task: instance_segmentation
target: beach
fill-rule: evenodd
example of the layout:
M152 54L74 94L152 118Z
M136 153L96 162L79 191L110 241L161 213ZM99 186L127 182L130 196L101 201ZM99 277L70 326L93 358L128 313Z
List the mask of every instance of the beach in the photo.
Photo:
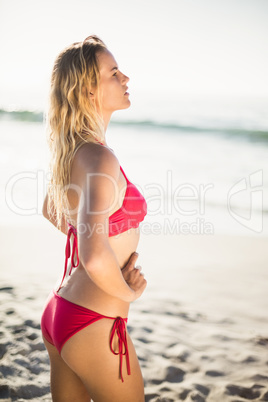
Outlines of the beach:
M75 104L81 101L81 112L96 107L106 117L115 109L105 135L105 142L115 155L127 179L137 187L147 202L147 215L139 227L141 234L138 246L138 260L147 281L146 291L130 307L127 326L139 359L145 386L145 402L227 402L268 401L268 103L267 0L187 1L183 0L151 1L42 1L19 1L1 0L0 5L1 54L0 95L0 402L51 402L49 358L42 339L40 324L43 309L50 291L58 288L64 272L66 237L42 216L42 209L50 181L49 121L58 110L61 119L61 138L67 123L66 110L80 136ZM103 69L100 56L87 51L86 38L98 34L114 57L108 70ZM83 43L78 59L71 62L72 74L67 78L68 64L66 46ZM67 103L63 93L75 78L75 69L78 73L79 97L74 85L68 92ZM94 69L89 78L81 72L85 66L89 73L92 56ZM60 113L54 100L49 107L50 92L63 108ZM63 68L62 79L57 80L57 68ZM89 107L85 101L87 94L90 98ZM55 58L62 52L62 62ZM127 386L128 374L123 376Z
M225 401L268 401L268 353L267 285L268 275L267 266L268 254L266 237L215 235L143 235L139 247L139 263L143 269L149 285L142 297L131 305L128 324L128 330L134 342L144 378L146 401L206 401L210 402ZM39 225L1 227L1 269L0 292L1 303L0 384L0 399L6 401L51 401L49 389L49 360L42 341L40 329L40 316L47 296L61 275L63 270L65 236L41 219Z
M199 102L195 108L184 100L180 102L151 104L122 120L115 118L108 130L107 138L127 176L139 189L147 200L148 214L140 226L141 236L138 248L139 256L137 263L142 266L148 285L142 297L131 305L128 323L128 328L138 355L144 379L146 402L191 401L223 402L262 401L268 400L268 299L267 294L268 272L268 183L267 178L268 136L265 104L250 102L248 106L231 104ZM0 162L1 166L0 189L2 196L0 200L0 301L1 305L0 320L0 401L51 401L49 385L49 359L41 338L40 320L44 304L50 292L60 280L63 274L66 237L42 217L42 207L49 176L48 164L49 156L44 127L40 115L32 112L3 112L0 121Z

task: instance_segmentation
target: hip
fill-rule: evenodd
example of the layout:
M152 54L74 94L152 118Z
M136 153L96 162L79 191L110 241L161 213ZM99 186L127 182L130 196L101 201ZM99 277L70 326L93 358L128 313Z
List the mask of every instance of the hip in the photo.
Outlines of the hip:
M112 296L101 290L90 278L83 268L78 268L72 275L64 286L55 293L60 297L70 302L98 313L107 316L115 317L119 316L124 317L128 317L129 307L130 303L125 302L118 298Z

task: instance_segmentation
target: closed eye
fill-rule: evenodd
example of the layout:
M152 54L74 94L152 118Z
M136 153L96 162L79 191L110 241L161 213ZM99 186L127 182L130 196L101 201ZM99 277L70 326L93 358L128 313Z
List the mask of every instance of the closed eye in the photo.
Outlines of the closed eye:
M118 66L114 66L111 70L111 72L115 71L113 75L114 76L116 76L118 71Z

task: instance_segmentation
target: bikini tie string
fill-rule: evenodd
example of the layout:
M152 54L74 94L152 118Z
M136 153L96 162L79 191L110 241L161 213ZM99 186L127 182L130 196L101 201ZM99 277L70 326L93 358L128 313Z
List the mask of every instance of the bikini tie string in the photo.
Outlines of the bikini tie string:
M120 377L123 383L124 381L122 373L122 360L124 355L126 356L127 372L129 376L131 374L130 369L129 354L128 352L127 335L124 318L118 317L114 320L114 324L111 332L110 343L110 348L113 354L115 355L119 355L120 357ZM115 351L112 346L115 333L117 334L118 340L118 352L115 352Z
M78 246L77 235L77 231L73 226L68 223L68 229L66 245L65 250L65 264L63 277L60 285L58 289L58 292L61 287L67 273L68 260L71 255L71 266L69 274L70 276L72 272L72 269L77 267L79 265ZM71 252L71 242L70 240L72 234L73 236L73 240L72 255ZM75 256L76 258L76 264L75 261Z

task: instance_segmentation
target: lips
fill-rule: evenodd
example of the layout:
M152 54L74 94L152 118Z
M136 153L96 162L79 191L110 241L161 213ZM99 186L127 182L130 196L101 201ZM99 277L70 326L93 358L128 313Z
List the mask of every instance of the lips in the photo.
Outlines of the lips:
M129 95L128 91L127 93L128 88L127 86L125 93L123 94L125 95Z

